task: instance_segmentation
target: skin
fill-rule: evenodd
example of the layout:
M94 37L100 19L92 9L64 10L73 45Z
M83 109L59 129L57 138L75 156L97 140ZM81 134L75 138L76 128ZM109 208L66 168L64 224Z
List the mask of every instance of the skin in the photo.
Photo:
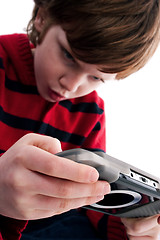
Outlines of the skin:
M148 217L148 218L130 219L125 218L121 219L121 220L125 226L129 239L130 240L157 240L159 239L160 231L160 215L155 215L157 216Z
M83 96L91 92L96 89L106 80L112 80L116 78L116 74L103 73L97 70L99 66L97 66L82 62L75 58L70 48L66 38L66 34L60 26L54 26L49 29L42 43L38 45L34 52L33 51L35 61L34 66L38 89L42 97L51 102L54 102L65 99L70 99Z
M70 160L61 158L53 154L61 151L60 142L56 139L46 136L35 134L27 134L18 141L1 157L0 166L0 214L10 217L23 220L39 219L59 214L86 204L91 204L103 198L104 195L110 191L109 183L98 181L98 172L93 168L86 165L76 163Z
M54 155L61 150L60 142L56 139L47 136L43 136L36 134L28 134L23 137L1 156L0 167L0 214L17 219L25 220L38 219L53 216L81 206L92 204L102 199L104 195L110 192L110 187L108 183L103 181L98 180L98 172L92 167L74 162ZM97 88L105 80L116 79L116 74L109 74L98 71L98 66L88 64L78 61L72 53L67 41L65 33L60 26L52 26L47 33L41 44L36 47L33 51L34 59L35 73L38 90L42 97L48 101L53 102L82 96L91 92ZM158 216L142 219L122 219L123 224L126 226L126 230L130 240L157 239L159 231ZM40 10L35 21L35 26L40 33L45 25L44 13Z

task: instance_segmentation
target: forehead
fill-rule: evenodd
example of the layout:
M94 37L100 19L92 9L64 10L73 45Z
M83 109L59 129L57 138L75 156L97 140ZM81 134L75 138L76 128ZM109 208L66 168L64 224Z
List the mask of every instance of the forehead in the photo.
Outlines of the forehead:
M62 44L63 44L63 48L64 46L68 52L69 50L69 52L82 69L94 72L96 75L97 73L99 77L105 80L112 80L116 78L117 73L106 73L99 70L102 69L108 66L104 66L97 64L91 64L81 61L78 59L76 57L72 51L72 50L67 39L66 33L65 32L62 28L61 26L54 26L53 32L54 31L55 31L57 36L57 40Z

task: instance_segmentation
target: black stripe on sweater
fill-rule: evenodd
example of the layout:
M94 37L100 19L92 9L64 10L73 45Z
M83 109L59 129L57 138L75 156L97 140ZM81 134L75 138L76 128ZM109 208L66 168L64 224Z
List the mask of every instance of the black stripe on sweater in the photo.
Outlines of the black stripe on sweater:
M59 104L67 109L68 109L69 112L80 112L89 113L100 114L100 115L104 113L103 109L99 108L99 106L94 102L89 103L85 102L76 104L73 104L70 100L67 100L59 102Z
M8 113L4 111L2 107L0 105L0 120L7 125L11 127L19 129L35 131L37 130L37 126L40 126L40 123L41 122L30 119L19 117Z
M105 215L105 213L98 223L98 231L102 237L104 237L105 240L110 240L112 239L108 239L106 235L106 232L108 231L106 231L108 219L108 215Z
M4 153L5 151L0 149L0 155Z
M98 121L93 129L93 131L100 131L101 129L101 123Z
M95 153L100 152L106 153L105 152L105 151L101 149L97 148L83 148L85 149L92 152L97 152Z
M65 131L63 131L59 129L55 128L48 124L43 123L41 126L40 130L39 131L40 134L44 134L58 139L63 142L66 142L80 146L82 145L85 140L85 137L77 134L71 133L69 133Z
M4 69L3 61L1 57L0 60L0 69Z
M10 90L16 92L17 92L25 94L34 94L39 95L38 91L36 86L22 84L21 82L18 82L11 80L6 76L5 81L5 87Z
M2 107L0 107L0 121L11 127L19 129L26 130L33 132L35 132L46 135L51 136L60 140L60 141L67 142L77 145L82 145L85 139L86 138L82 136L77 134L72 133L72 134L65 131L60 130L48 124L38 121L26 118L19 117L8 113L4 111Z

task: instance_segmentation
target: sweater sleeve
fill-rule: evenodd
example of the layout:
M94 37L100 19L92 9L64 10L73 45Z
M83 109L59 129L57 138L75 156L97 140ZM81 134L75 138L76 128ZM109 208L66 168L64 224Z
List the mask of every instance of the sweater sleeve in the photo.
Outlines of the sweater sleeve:
M25 228L28 222L29 221L23 221L14 219L0 215L0 240L19 240L21 237L21 233ZM0 156L4 155L1 152Z
M0 215L0 240L19 240L21 237L21 233L25 228L27 224L27 221L18 220L10 218Z
M22 221L14 219L0 215L0 240L19 240L21 237L21 233L26 226L27 225L27 221ZM0 40L0 74L1 92L2 92L5 80L5 68L7 56L3 47L1 43L2 37L1 35ZM2 156L4 152L3 149L0 149L0 157ZM11 40L10 42L12 42Z
M102 237L102 239L109 240L128 240L127 233L126 235L126 230L124 226L119 217L111 216L99 212L91 211L93 210L88 210L87 209L86 214L90 220L94 227L97 231L100 237Z

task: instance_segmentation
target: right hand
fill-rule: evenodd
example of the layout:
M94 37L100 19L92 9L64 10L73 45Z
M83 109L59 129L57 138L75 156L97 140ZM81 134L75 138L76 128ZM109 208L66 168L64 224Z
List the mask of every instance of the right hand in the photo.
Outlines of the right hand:
M22 220L30 220L48 217L68 211L71 209L77 208L85 205L89 205L101 200L105 194L109 193L110 187L108 183L103 181L98 181L99 176L96 169L86 165L77 163L73 161L53 155L61 151L60 141L51 137L34 134L27 134L18 141L7 151L0 157L0 214L9 217Z

